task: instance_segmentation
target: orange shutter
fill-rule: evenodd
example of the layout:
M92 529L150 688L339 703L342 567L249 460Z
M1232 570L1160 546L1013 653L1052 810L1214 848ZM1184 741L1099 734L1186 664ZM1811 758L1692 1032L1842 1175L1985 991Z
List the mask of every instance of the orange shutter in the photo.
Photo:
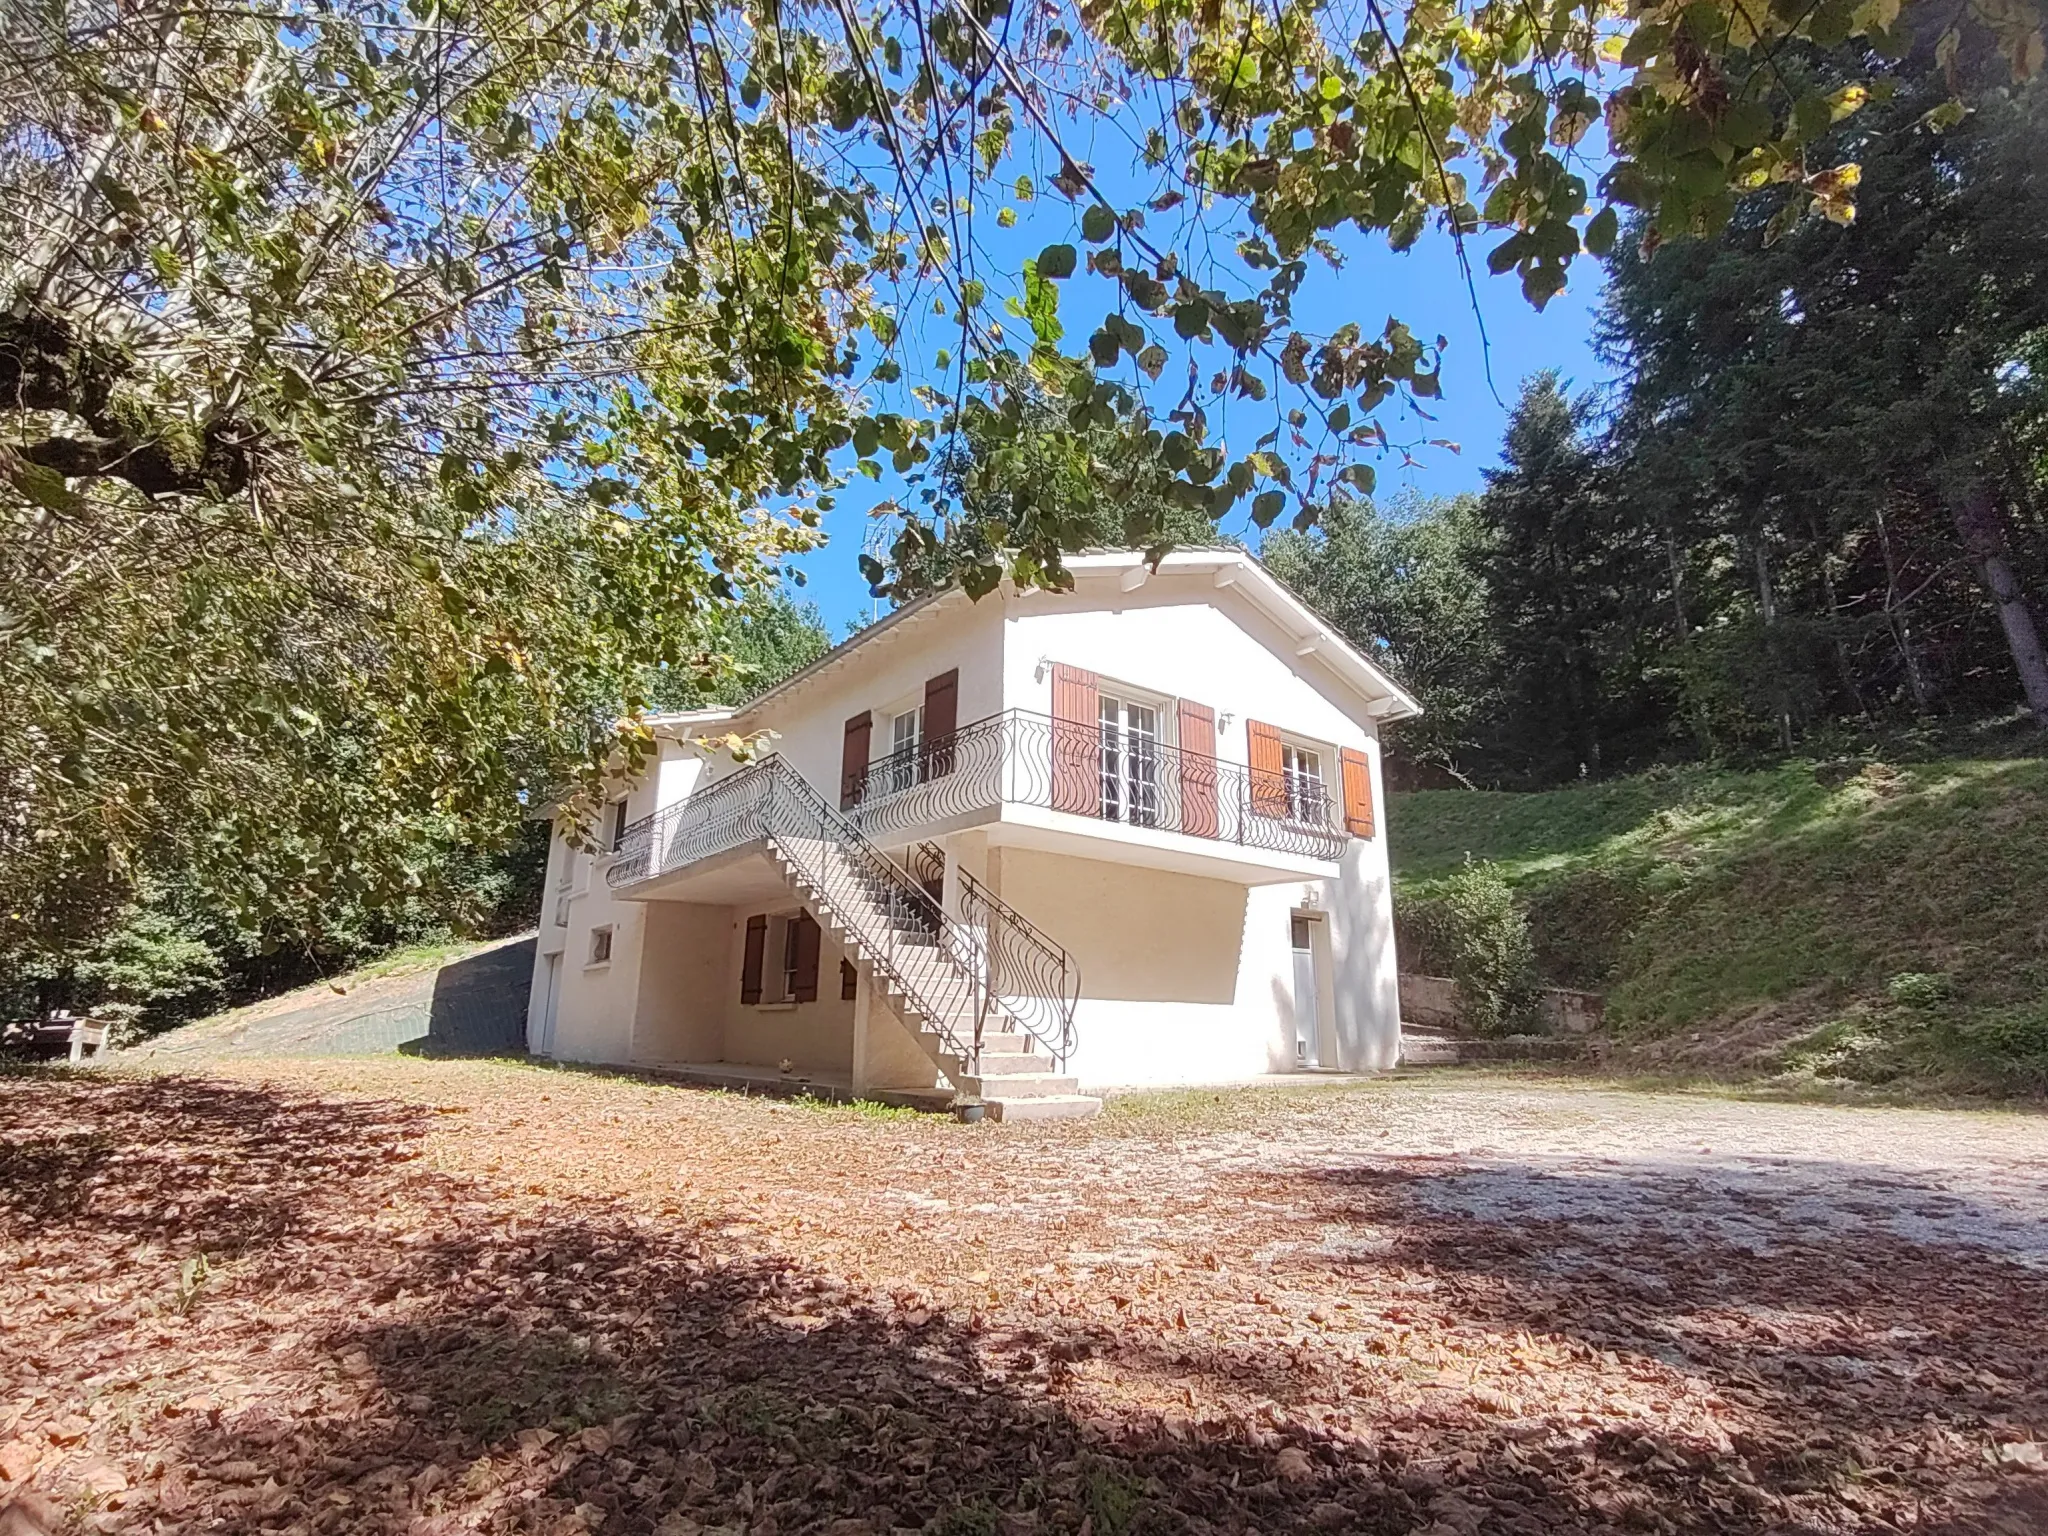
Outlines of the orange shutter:
M821 939L821 928L808 911L801 911L795 919L795 962L792 995L795 1002L814 1002L818 999Z
M1187 834L1213 838L1219 834L1217 793L1216 738L1215 711L1208 706L1183 698L1176 704L1181 796L1179 829Z
M743 1004L758 1004L761 1000L768 918L764 915L755 915L748 918L746 925L740 999Z
M1370 761L1366 753L1344 748L1340 753L1345 820L1347 831L1354 836L1368 840L1375 835L1375 820Z
M923 777L940 777L953 771L955 751L952 739L958 727L958 668L929 679L924 690L923 747Z
M1281 737L1276 729L1263 722L1248 719L1247 724L1251 810L1256 815L1285 819L1290 811L1284 773Z
M844 810L855 804L860 795L863 781L869 765L872 712L864 711L845 722L842 753L842 778L840 806Z
M1055 662L1053 675L1052 809L1088 815L1101 814L1101 739L1099 677L1094 673Z

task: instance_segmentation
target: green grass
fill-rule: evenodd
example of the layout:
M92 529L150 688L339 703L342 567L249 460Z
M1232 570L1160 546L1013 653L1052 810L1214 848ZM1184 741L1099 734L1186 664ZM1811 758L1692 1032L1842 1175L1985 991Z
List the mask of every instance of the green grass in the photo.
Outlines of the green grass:
M1676 1043L1702 1062L1825 1078L1924 1080L1980 1090L2037 1092L2048 1087L2048 761L2029 759L1882 765L1790 763L1764 772L1673 771L1537 794L1431 791L1398 796L1389 815L1398 894L1420 895L1469 856L1496 862L1525 902L1551 979L1606 989L1609 1027L1627 1039Z

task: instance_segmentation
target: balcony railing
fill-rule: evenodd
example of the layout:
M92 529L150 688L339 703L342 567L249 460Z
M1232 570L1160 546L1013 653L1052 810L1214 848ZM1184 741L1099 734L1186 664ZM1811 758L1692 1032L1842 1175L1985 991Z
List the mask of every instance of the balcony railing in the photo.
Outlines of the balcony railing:
M916 829L1007 803L1029 805L1139 827L1327 861L1339 859L1347 837L1319 780L1279 771L1255 770L1092 723L1058 721L1019 710L991 716L874 762L845 786L848 816L870 836Z

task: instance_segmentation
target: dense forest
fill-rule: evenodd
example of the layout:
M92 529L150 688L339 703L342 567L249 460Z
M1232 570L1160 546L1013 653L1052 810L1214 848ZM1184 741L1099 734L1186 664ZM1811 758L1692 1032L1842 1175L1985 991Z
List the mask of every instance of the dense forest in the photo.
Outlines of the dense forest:
M1310 533L1278 532L1264 542L1268 563L1355 639L1381 652L1421 693L1431 713L1398 733L1390 754L1404 784L1539 788L1677 761L1750 761L1920 734L1969 751L2036 741L2048 717L2048 230L2048 96L2038 87L1982 93L1955 117L1938 73L1924 60L1886 67L1889 90L1836 130L1870 192L1901 212L1894 219L1787 224L1782 193L1749 194L1718 238L1661 247L1624 239L1611 261L1598 339L1616 383L1598 392L1546 374L1526 382L1484 494L1452 500L1339 501ZM1869 62L1811 65L1824 85Z

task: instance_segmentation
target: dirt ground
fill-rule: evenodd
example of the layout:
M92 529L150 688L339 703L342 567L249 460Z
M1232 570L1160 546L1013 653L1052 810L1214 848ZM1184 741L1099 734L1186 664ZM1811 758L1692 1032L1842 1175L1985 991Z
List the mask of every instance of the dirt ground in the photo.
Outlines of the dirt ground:
M2048 1528L2048 1119L1757 1104L1445 1073L1332 1089L1136 1100L1089 1124L977 1126L777 1103L534 1067L390 1059L225 1063L201 1075L64 1074L0 1079L0 1491L22 1529L447 1533L497 1531L989 1536L1307 1530L1464 1535L1577 1531L2034 1533Z

